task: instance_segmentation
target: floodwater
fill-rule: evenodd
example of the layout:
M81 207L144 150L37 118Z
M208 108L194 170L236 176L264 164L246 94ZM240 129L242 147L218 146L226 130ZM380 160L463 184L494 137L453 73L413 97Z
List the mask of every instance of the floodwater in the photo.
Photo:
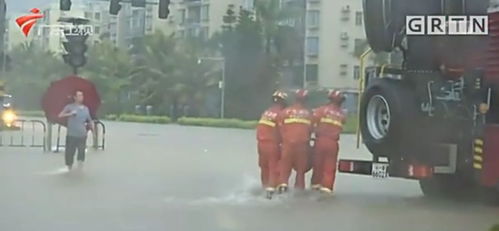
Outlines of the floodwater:
M40 149L18 148L0 148L0 231L56 231L60 230L85 231L103 231L208 230L275 230L300 231L305 230L378 231L403 230L434 231L486 231L494 224L499 222L499 208L490 207L475 203L452 201L434 201L423 198L417 182L397 179L380 180L368 177L338 174L335 197L322 199L312 192L293 193L270 200L264 199L259 189L258 172L255 149L254 132L246 130L185 127L173 125L151 125L107 122L106 151L90 151L87 161L82 169L68 172L63 168L63 155L59 153L43 153ZM364 148L356 150L354 136L344 135L341 142L341 157L369 159L369 155Z

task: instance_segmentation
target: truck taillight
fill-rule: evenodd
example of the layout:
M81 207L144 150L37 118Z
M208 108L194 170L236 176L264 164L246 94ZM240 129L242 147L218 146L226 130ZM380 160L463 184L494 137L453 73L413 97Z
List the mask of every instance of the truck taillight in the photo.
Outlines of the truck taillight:
M354 162L352 161L340 161L339 164L339 171L342 172L353 172L355 168L354 167Z
M429 178L433 175L433 168L429 166L423 165L410 164L409 166L408 164L408 171L407 173L410 178L422 179Z

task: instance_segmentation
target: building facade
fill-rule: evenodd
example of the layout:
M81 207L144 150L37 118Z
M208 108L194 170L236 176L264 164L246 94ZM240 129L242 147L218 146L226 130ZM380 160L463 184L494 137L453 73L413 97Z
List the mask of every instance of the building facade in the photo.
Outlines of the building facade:
M173 25L173 28L177 36L181 37L190 36L200 37L206 39L210 37L216 32L220 30L223 24L223 17L226 13L227 10L230 4L237 10L241 7L252 10L253 6L254 0L178 0L174 0L171 7L172 14L170 19Z
M362 5L361 0L307 0L306 9L307 18L305 46L305 60L306 66L305 71L306 87L312 87L348 89L354 90L358 88L358 79L360 75L359 64L359 60L354 54L355 48L365 41L366 37L364 31Z

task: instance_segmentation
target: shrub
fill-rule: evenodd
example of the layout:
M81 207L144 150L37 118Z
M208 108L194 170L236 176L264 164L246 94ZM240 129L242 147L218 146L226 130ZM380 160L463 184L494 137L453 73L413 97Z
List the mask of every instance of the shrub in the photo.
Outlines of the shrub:
M108 115L107 115L104 117L106 121L107 120L114 121L118 120L118 116L114 114L110 114Z
M171 123L171 119L169 117L165 116L149 116L137 115L127 114L123 114L116 118L116 120L126 122L151 123L164 124L166 124ZM113 118L112 115L111 118Z
M19 111L17 112L19 116L32 117L45 117L45 113L42 111Z
M190 118L184 117L178 119L177 123L181 125L199 126L210 127L232 128L253 129L256 127L257 123L256 121L247 121L236 119L225 119L203 118Z

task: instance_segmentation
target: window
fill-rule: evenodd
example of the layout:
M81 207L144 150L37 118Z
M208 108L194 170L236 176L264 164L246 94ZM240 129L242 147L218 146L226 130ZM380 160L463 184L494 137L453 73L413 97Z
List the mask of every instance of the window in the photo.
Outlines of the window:
M242 6L244 9L249 10L253 9L254 7L254 1L252 0L244 0Z
M356 65L357 66L354 66L353 72L353 76L354 80L356 80L360 79L360 66Z
M340 46L343 48L347 48L349 44L349 35L345 32L343 33L341 33L340 38L341 39L340 42Z
M186 18L186 10L184 9L180 10L179 11L179 22L182 26L185 22Z
M318 82L318 65L316 64L307 64L306 67L306 78L307 82Z
M344 77L348 74L348 65L346 64L341 64L340 67L340 74L343 78Z
M363 13L361 11L357 11L355 17L355 24L359 26L361 26L363 23Z
M314 56L318 55L319 51L319 38L317 37L311 37L307 38L307 51L308 55L313 56Z
M209 19L209 5L205 5L201 7L201 20L204 21L208 21Z
M188 20L189 23L200 23L201 21L201 7L197 6L198 7L190 7L188 11L188 15L189 19Z
M101 31L99 30L102 29L98 26L95 26L94 29L94 33L96 34L100 34Z
M84 17L88 19L91 18L92 18L92 14L89 12L85 12L84 15Z
M320 11L316 10L313 10L308 12L307 21L307 25L311 27L318 27L320 22Z
M100 12L96 12L95 15L95 20L100 20L101 18L101 13Z

